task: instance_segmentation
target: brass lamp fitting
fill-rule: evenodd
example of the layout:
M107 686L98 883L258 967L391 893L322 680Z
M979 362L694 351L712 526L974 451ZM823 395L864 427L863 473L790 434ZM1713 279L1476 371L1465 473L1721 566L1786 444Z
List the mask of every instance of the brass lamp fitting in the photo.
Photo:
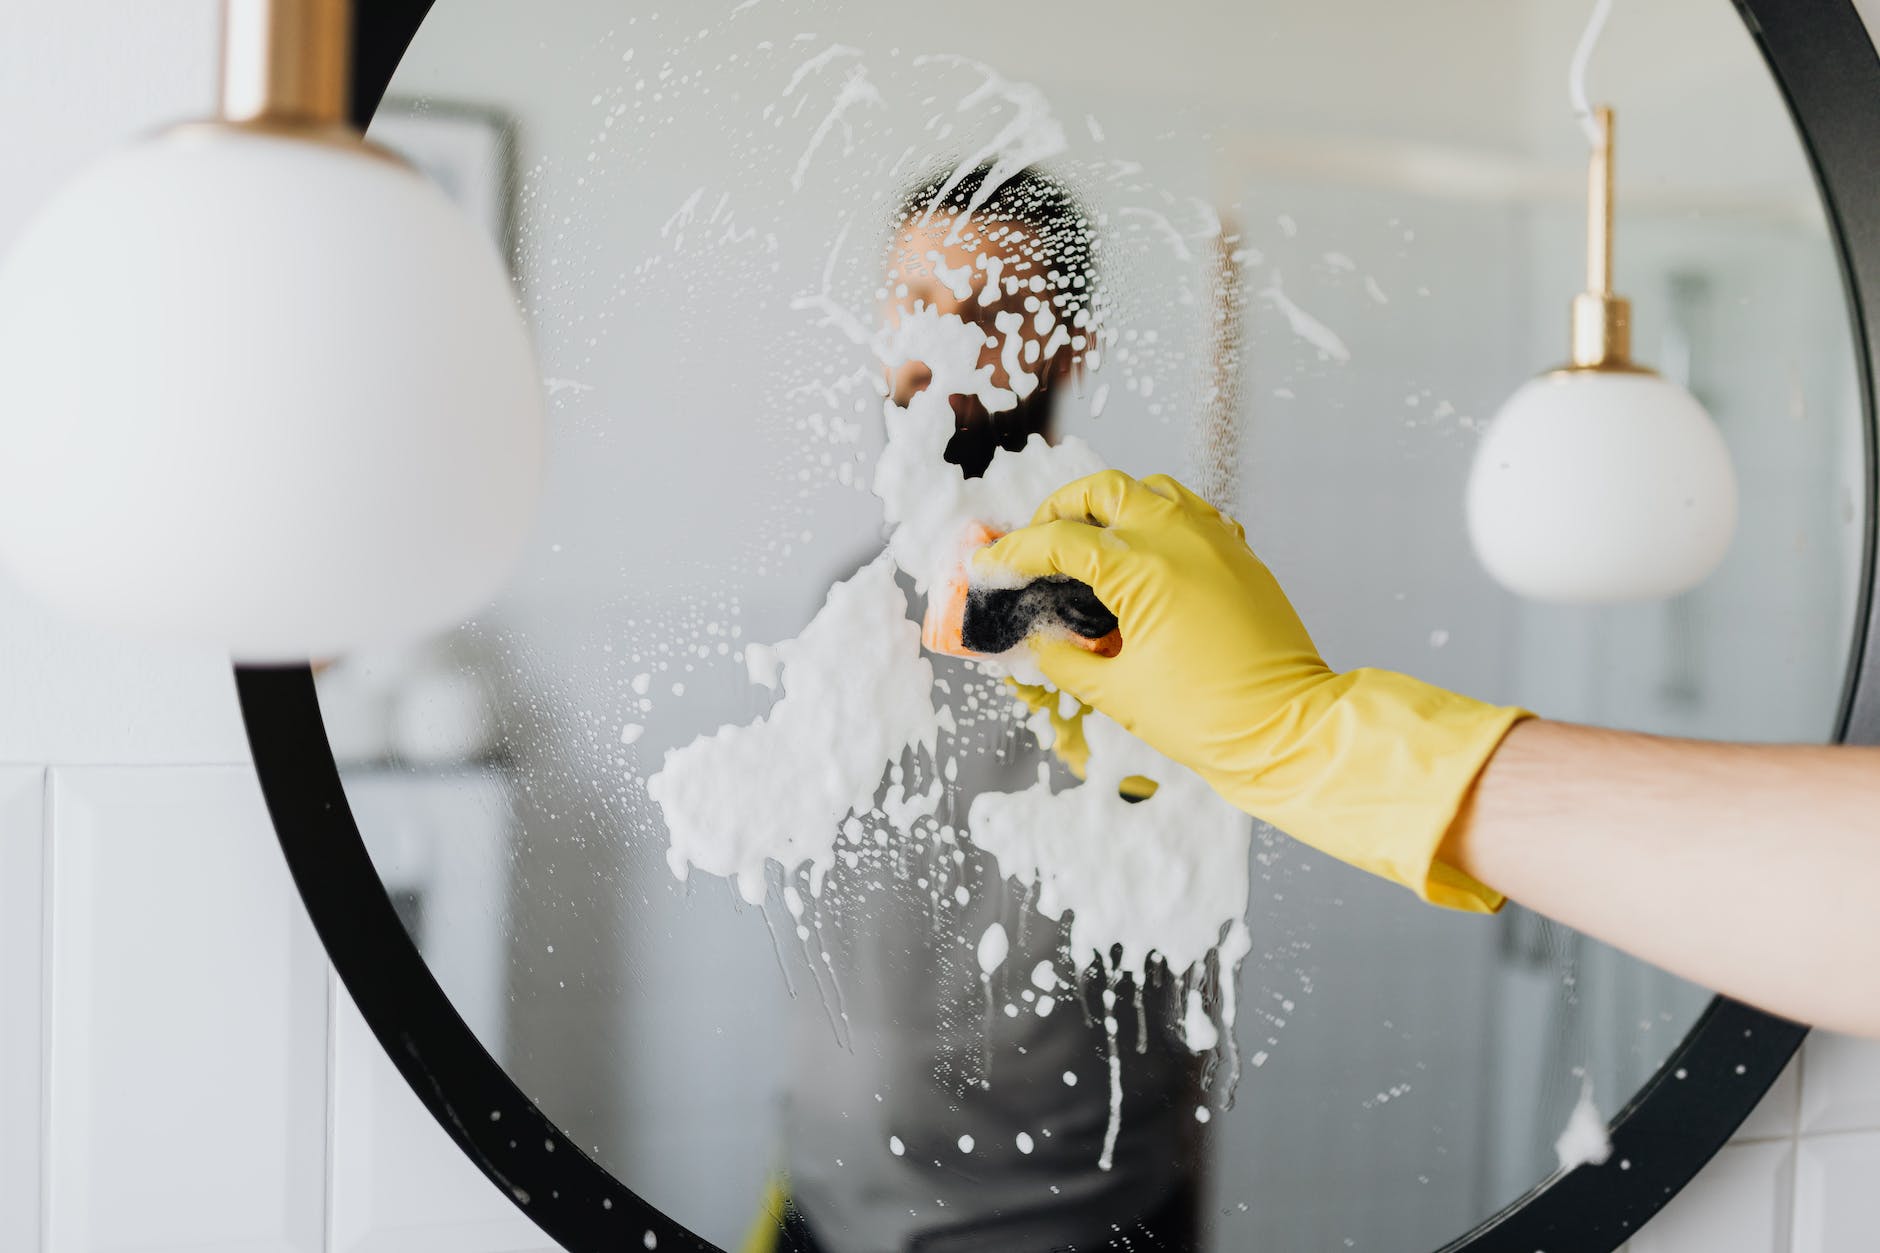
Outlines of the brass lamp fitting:
M346 126L352 14L350 0L225 0L221 111L224 120L272 127L318 129Z
M1650 372L1631 361L1630 302L1612 291L1614 198L1613 189L1613 110L1602 105L1593 112L1596 137L1589 159L1587 221L1587 288L1572 301L1571 314L1570 364L1564 368L1571 371Z
M168 132L182 139L209 137L232 130L308 141L404 165L402 158L366 140L349 121L353 10L352 0L224 0L220 110L215 118L180 124Z

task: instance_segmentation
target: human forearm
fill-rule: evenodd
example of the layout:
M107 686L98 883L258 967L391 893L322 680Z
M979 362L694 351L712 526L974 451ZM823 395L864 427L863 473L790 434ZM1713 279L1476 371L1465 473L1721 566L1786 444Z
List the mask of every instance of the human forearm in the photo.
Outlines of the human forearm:
M1139 483L1113 471L1065 486L1042 506L1031 524L982 551L977 562L1005 579L1068 576L1089 584L1122 625L1123 651L1108 658L1038 636L1032 654L1048 678L1205 779L1236 805L1338 858L1403 884L1432 902L1467 909L1493 908L1501 894L1693 980L1789 1016L1880 1037L1880 749L1750 746L1679 741L1523 719L1522 710L1485 705L1397 674L1331 671L1271 573L1246 546L1242 528L1174 481L1159 476Z
M1722 744L1671 739L1534 720L1515 726L1484 770L1445 841L1440 857L1528 907L1701 984L1794 1019L1880 1037L1880 749Z

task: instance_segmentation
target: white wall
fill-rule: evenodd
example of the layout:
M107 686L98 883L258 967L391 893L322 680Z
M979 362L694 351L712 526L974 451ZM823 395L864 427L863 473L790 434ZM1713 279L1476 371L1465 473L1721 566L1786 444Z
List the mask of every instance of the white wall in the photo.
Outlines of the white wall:
M404 1085L336 984L284 870L251 768L227 664L215 655L128 645L42 614L0 580L0 1249L10 1252L209 1248L314 1253L513 1253L552 1246L460 1156ZM108 145L168 120L203 112L213 102L219 6L212 0L65 0L0 8L0 248L49 189Z
M456 1155L380 1055L333 980L283 872L252 774L226 668L216 657L130 646L50 620L0 583L0 1070L0 1248L68 1253L203 1246L294 1250L505 1251L545 1247L546 1241ZM208 0L64 0L0 9L0 175L0 247L47 188L110 142L206 106L212 93L215 4ZM1880 1195L1867 1185L1880 1165L1880 1047L1819 1036L1720 1160L1631 1246L1635 1252L1852 1253L1880 1229Z

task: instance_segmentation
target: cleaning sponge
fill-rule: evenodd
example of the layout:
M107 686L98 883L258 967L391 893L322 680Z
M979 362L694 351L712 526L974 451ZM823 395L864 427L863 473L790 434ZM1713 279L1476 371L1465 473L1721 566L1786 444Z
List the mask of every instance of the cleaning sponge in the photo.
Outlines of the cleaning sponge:
M963 657L994 655L1011 651L1036 631L1053 631L1093 653L1111 658L1121 652L1122 642L1116 618L1087 584L1066 576L1049 576L1011 587L972 583L968 576L971 551L997 540L1000 534L980 524L969 535L968 554L955 576L931 597L923 624L922 644L931 651Z

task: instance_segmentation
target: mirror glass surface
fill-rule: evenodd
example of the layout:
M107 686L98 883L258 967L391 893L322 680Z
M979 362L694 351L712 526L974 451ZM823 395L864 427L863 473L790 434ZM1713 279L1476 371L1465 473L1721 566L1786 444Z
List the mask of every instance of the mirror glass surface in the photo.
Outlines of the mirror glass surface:
M923 292L992 334L995 381L1025 374L1043 399L1010 412L1133 473L1173 472L1237 514L1335 667L1382 666L1556 718L1716 739L1823 740L1832 734L1847 662L1862 522L1856 371L1834 257L1800 144L1752 41L1729 6L1702 0L1619 6L1590 65L1591 94L1618 106L1618 287L1635 301L1635 352L1704 400L1735 456L1742 520L1727 561L1700 589L1665 603L1581 609L1522 603L1494 586L1471 557L1461 502L1473 448L1502 400L1566 354L1566 303L1581 284L1585 144L1568 106L1567 68L1587 10L1562 0L922 6L776 0L655 6L613 0L441 0L403 62L373 135L414 158L502 242L537 340L552 414L546 500L524 565L498 604L423 647L342 657L320 673L321 705L359 827L426 960L475 1032L532 1099L622 1181L716 1243L736 1246L774 1181L785 1181L828 1249L999 1247L1102 1247L1111 1222L1146 1246L1295 1249L1432 1250L1548 1179L1576 1103L1616 1114L1684 1036L1709 994L1512 906L1494 918L1443 913L1251 823L1235 829L1245 851L1245 960L1138 976L1099 969L1029 882L978 844L967 819L978 795L1074 785L1026 729L997 677L933 659L934 742L881 758L860 813L791 830L819 868L775 865L744 885L675 857L656 778L673 750L763 720L784 728L698 798L731 840L798 819L898 716L866 653L886 634L912 658L903 614L833 643L834 681L786 647L780 697L770 645L799 636L842 580L897 610L876 478L886 446L883 334ZM1048 181L959 250L904 223L908 197L982 161L1032 167ZM820 691L833 715L787 722L773 705ZM1025 280L986 305L987 256ZM1024 220L1047 202L1079 226L1071 233Z

